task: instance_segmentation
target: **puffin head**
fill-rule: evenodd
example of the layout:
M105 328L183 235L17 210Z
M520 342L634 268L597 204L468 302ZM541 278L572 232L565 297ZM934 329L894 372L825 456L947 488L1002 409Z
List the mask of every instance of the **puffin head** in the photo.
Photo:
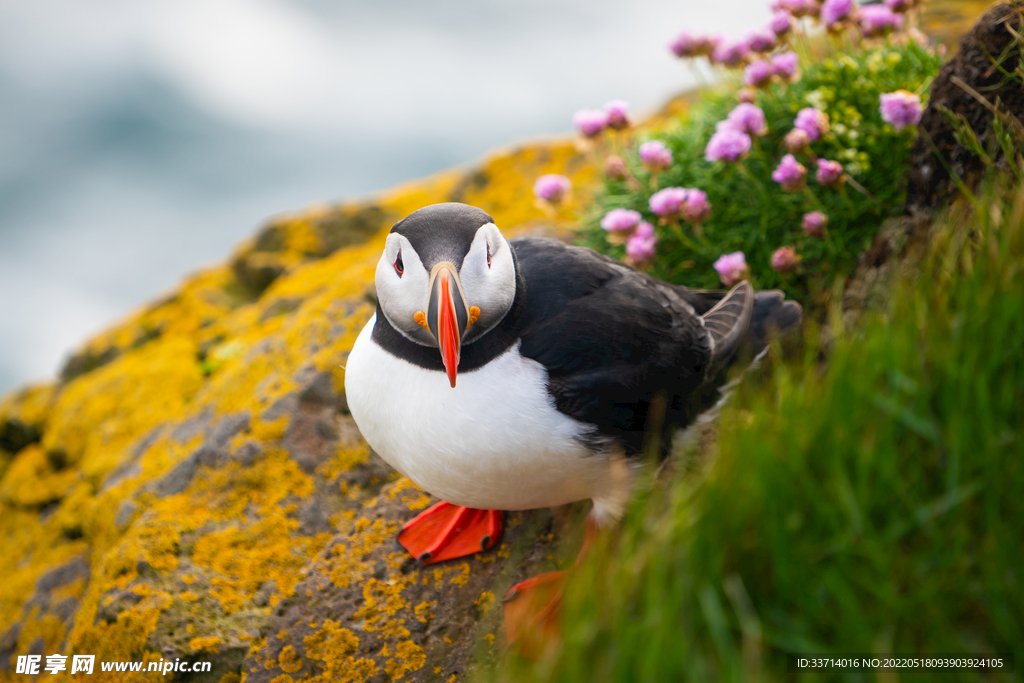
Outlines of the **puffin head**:
M477 340L499 323L512 306L516 291L516 270L512 249L489 215L477 208L458 203L442 203L419 209L392 227L376 270L375 281L380 307L389 323L405 337L421 345L438 348L451 385L455 387L461 347Z

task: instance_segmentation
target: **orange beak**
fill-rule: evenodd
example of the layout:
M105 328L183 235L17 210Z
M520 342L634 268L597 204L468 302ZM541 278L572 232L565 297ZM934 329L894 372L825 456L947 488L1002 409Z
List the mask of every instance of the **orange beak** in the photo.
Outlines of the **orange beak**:
M457 369L460 360L461 338L469 324L469 314L461 288L456 269L453 264L444 262L435 266L431 275L430 298L426 317L429 329L437 341L444 366L452 388L456 386Z

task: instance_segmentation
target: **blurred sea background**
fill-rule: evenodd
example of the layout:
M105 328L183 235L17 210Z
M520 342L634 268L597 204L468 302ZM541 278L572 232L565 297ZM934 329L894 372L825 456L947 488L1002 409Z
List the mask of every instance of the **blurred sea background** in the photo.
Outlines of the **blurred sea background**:
M628 3L605 0L471 0L344 2L321 0L93 0L0 0L0 394L21 383L52 376L72 349L91 334L173 286L186 273L227 257L233 247L273 214L359 197L448 167L474 162L490 150L533 138L571 134L571 115L578 109L625 98L639 118L696 83L683 63L673 58L665 46L681 30L742 35L768 18L766 0L638 0Z

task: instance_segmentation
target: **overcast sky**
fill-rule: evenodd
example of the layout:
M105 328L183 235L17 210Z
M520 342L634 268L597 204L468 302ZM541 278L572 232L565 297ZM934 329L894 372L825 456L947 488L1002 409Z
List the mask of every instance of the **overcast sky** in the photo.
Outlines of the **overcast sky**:
M268 216L314 203L355 198L453 165L470 163L492 149L534 137L569 133L573 111L624 98L639 112L654 110L668 97L693 85L687 71L664 46L681 29L743 34L768 16L765 0L633 0L627 3L604 0L474 0L341 2L321 0L0 0L0 394L20 383L52 377L70 351L84 339L170 287L188 272L222 259Z

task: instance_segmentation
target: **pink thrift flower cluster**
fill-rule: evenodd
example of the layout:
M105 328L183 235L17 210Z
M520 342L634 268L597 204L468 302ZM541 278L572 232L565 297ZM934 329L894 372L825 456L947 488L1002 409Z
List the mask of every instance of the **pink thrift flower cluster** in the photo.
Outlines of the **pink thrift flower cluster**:
M682 218L686 221L693 224L700 224L706 221L711 216L711 205L705 192L698 189L689 189L686 200L683 206Z
M825 237L828 220L827 215L820 211L815 211L804 214L801 227L804 234L812 237L821 238Z
M920 120L923 112L920 97L905 90L898 91L881 95L879 110L884 121L888 123L898 130L910 125L916 125Z
M856 26L865 38L883 36L902 29L905 23L902 16L924 0L887 0L861 7L856 0L773 0L770 5L772 14L762 27L750 31L743 39L721 36L705 36L682 32L669 45L670 52L681 58L706 57L711 63L732 68L745 68L743 83L753 87L765 87L774 76L786 81L797 79L796 60L780 68L770 54L780 48L785 49L791 39L790 34L797 30L807 30L797 20L808 18L823 25L830 32L839 33ZM771 75L756 55L761 55L777 69Z
M775 75L785 81L793 81L797 79L799 74L798 66L799 60L796 52L790 51L773 56L771 61L773 70Z
M796 253L794 247L790 246L784 246L775 250L771 257L770 264L773 269L781 273L786 273L794 271L797 267L802 257Z
M649 201L650 210L665 221L681 218L689 223L698 224L702 223L710 217L711 209L706 193L698 189L675 187L669 187L661 190L652 195Z
M807 172L806 168L796 160L792 154L787 154L782 159L777 167L773 172L771 176L773 181L780 184L783 191L790 193L801 191L805 187Z
M776 33L769 28L757 29L747 34L746 42L751 52L760 53L765 53L773 51L777 45L777 38Z
M624 129L629 127L630 123L628 116L629 103L621 100L614 100L605 104L604 108L607 118L607 127L616 130Z
M865 5L860 9L859 18L859 24L862 35L867 38L883 36L901 28L904 20L902 15L896 13L886 5Z
M713 264L713 268L716 270L723 285L727 287L731 287L745 279L749 274L749 268L746 262L744 253L740 251L722 255Z
M640 213L636 211L621 208L609 211L602 219L600 223L601 227L605 230L612 233L628 233L635 229L642 222L642 217Z
M726 126L721 128L711 137L705 150L705 159L712 162L716 161L735 162L742 160L749 152L752 146L752 142L750 136L734 128Z
M863 0L872 4L861 6L857 0L771 0L772 14L763 26L748 32L743 39L680 33L668 48L679 58L706 57L712 64L741 70L742 88L737 91L738 106L716 127L705 147L705 160L737 164L744 175L749 172L739 163L751 153L756 138L768 134L765 113L757 106L762 91L776 84L794 83L801 78L800 63L792 33L808 31L807 23L816 24L835 34L857 30L864 39L883 37L902 31L915 32L905 15L924 0ZM849 177L840 161L817 157L811 146L820 141L834 142L828 113L816 107L804 107L797 114L783 141L786 152L770 175L783 192L794 193L806 190L810 166L819 185L839 189L848 181L859 191L866 192ZM649 208L663 223L683 219L698 225L710 215L710 205L704 192L672 186L654 193L649 200ZM898 129L919 123L923 112L919 96L902 90L880 96L879 111L884 121ZM722 255L713 265L724 285L731 286L750 273L742 251ZM669 168L673 162L671 152L656 140L640 145L640 163L653 174ZM802 258L793 244L775 249L770 260L771 268L780 273L797 271ZM820 210L803 214L801 229L806 236L821 239L827 237L828 216ZM611 213L601 225L613 232ZM841 142L847 133L836 123ZM639 215L630 218L631 226L640 219ZM806 167L798 158L805 154ZM757 153L763 156L767 150L759 148Z
M842 165L837 161L822 159L817 159L817 165L816 178L818 183L824 186L831 187L836 187L842 184L844 175L844 170Z
M582 134L586 137L594 137L600 134L606 126L608 121L607 115L603 110L589 109L582 109L575 113L572 120L574 127Z
M633 266L644 266L652 261L656 253L657 236L652 225L644 220L639 212L622 208L609 211L602 219L600 223L603 229L620 239L625 238L626 242L626 257Z
M793 30L794 23L792 14L784 9L776 10L769 20L767 26L776 36L781 38L789 33Z
M640 222L631 236L627 240L625 249L627 259L632 265L640 267L651 262L656 254L656 245L658 238L652 225L646 222Z
M914 0L885 0L885 4L894 12L899 13L905 13L912 9L918 3Z
M725 121L719 123L716 128L719 130L728 127L751 136L764 136L768 131L767 123L764 111L752 103L741 103L730 112Z
M853 0L826 0L821 7L820 16L821 21L829 31L836 31L844 27L845 22L852 20L856 15L858 8L857 3Z
M649 200L649 208L655 214L663 218L677 217L682 212L682 208L686 200L687 193L687 189L679 187L670 187L661 190L653 194Z
M642 164L652 173L656 173L670 168L673 160L672 153L661 141L653 140L641 144L639 148L639 156Z
M813 107L809 107L799 111L794 122L794 127L805 132L811 141L816 141L829 131L829 119L827 114Z
M537 178L533 187L533 194L539 199L554 204L558 204L562 202L571 189L571 182L567 177L557 174L546 174Z
M625 161L621 156L615 155L610 155L605 159L604 166L605 175L610 179L617 180L626 180L629 176L629 172Z
M676 56L682 58L692 58L700 56L710 56L716 48L719 38L711 36L695 36L683 31L669 45L670 51Z
M716 132L709 141L705 150L705 158L709 161L737 162L743 159L749 152L752 146L752 136L762 136L768 132L767 122L763 110L750 102L743 102L733 109L724 121L719 122L716 126Z
M781 11L789 12L793 17L816 16L820 10L818 3L814 0L775 0L771 5L771 9L776 12Z
M726 66L733 67L742 66L746 61L750 52L750 47L748 43L742 39L722 38L718 42L712 53L711 58L712 62L718 63Z
M584 137L593 138L598 136L606 129L618 130L628 128L630 124L628 116L628 103L621 100L614 100L605 104L603 109L583 109L576 112L572 120L574 126Z
M775 74L773 64L767 60L761 59L751 63L744 71L743 80L744 85L756 88L761 88L767 86L771 81Z
M791 153L795 154L804 152L808 150L810 146L810 138L806 131L798 128L793 128L784 138L784 143L787 150Z

